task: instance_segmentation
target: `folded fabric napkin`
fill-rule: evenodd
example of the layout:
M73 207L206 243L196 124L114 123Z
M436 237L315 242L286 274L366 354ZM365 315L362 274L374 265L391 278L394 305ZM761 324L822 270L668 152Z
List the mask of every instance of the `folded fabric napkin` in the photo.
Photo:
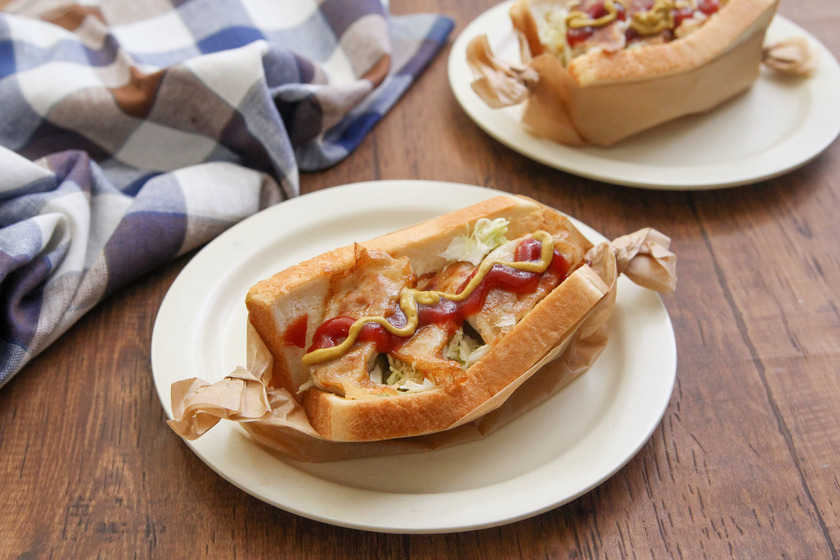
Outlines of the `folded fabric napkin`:
M102 299L159 265L206 242L235 223L265 207L298 194L298 171L320 170L345 158L393 105L444 44L454 24L449 18L433 14L389 16L387 3L379 0L104 0L98 3L54 8L55 0L11 2L0 16L0 386Z

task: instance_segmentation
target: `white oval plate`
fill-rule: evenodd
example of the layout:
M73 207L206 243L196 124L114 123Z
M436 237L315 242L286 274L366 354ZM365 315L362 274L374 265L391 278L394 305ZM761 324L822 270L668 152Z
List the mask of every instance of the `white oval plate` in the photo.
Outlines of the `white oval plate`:
M433 452L321 464L308 464L285 459L253 443L238 425L224 421L188 446L217 473L249 494L285 510L334 525L382 532L411 533L449 532L490 527L533 516L567 502L597 486L628 462L652 435L669 402L676 376L676 347L670 319L658 296L621 278L609 345L590 371L554 397L482 441ZM279 270L336 247L376 236L502 193L481 187L426 181L381 181L336 187L289 200L245 220L214 240L190 261L172 285L161 306L152 338L152 366L156 388L166 414L171 418L170 385L178 380L195 376L214 383L245 362L245 294L251 285ZM594 242L604 238L580 223L581 230Z
M505 2L490 9L468 25L454 42L448 61L449 80L456 99L469 117L490 136L523 155L546 165L578 175L619 185L672 190L697 190L745 185L781 175L809 162L831 144L840 132L840 65L824 45L797 25L780 16L774 18L767 35L767 44L792 36L806 36L820 56L819 67L811 77L804 79L777 75L765 68L750 90L706 114L684 117L639 134L608 148L591 147L573 148L530 135L520 125L521 106L491 110L472 90L473 75L466 61L466 45L477 35L486 34L495 54L507 60L520 60L519 49L508 15L511 2Z

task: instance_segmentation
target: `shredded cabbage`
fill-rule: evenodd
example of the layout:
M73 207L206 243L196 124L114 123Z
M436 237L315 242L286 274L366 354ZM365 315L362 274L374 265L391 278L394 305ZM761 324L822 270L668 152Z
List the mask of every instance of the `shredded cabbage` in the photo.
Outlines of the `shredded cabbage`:
M316 386L313 378L310 377L310 379L304 383L299 387L297 392L298 394L302 393L315 386Z
M475 266L479 265L485 256L492 250L506 242L507 228L509 221L504 218L499 218L492 220L481 218L476 223L471 234L467 225L465 234L459 235L452 239L447 249L439 255L449 261L460 261L469 262Z
M371 382L379 384L383 384L383 374L381 366L377 363L374 368L370 371L369 375Z
M390 376L385 380L385 384L395 387L399 391L410 393L425 391L435 387L434 383L430 380L426 378L410 364L399 359L393 358L389 354L388 359L390 367Z
M457 361L465 369L469 367L474 363L484 356L489 349L489 345L481 343L463 332L463 330L457 331L444 350L444 355L446 359Z

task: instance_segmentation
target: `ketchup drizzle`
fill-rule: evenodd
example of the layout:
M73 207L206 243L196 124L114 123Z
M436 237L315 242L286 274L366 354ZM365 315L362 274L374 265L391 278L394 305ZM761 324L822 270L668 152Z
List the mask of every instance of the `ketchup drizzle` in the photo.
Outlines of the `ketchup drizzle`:
M566 259L555 250L547 270L541 274L532 272L521 271L508 266L497 264L493 266L472 294L460 303L442 297L436 305L418 304L418 330L430 324L436 324L447 330L450 334L455 332L467 318L479 312L484 305L488 293L494 289L501 289L521 295L536 292L542 277L552 275L551 280L555 286L568 276L570 265ZM338 316L327 320L316 329L309 352L338 345L346 338L356 319L348 316ZM364 342L374 342L378 353L394 352L412 337L403 337L389 333L380 323L368 322L361 330L357 340ZM532 238L525 238L516 248L514 258L515 262L535 262L540 260L541 242ZM397 305L386 319L393 327L402 328L407 321L402 310ZM457 294L463 290L477 270L458 287Z

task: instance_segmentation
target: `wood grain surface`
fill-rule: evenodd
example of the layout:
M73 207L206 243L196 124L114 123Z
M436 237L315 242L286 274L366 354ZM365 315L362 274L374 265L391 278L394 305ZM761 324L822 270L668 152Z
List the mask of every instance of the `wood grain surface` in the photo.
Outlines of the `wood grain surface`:
M165 293L190 256L164 266L107 299L0 390L0 558L408 558L412 559L663 558L823 559L840 557L840 253L840 141L805 166L784 176L746 187L692 192L659 191L620 187L573 176L531 161L491 139L465 116L450 91L446 75L447 47L351 157L327 171L301 176L303 193L352 182L381 179L430 179L480 185L530 196L568 212L610 238L649 225L670 235L680 263L677 293L662 298L675 326L679 364L675 391L662 423L639 453L611 479L573 502L538 516L498 528L441 535L387 535L341 528L302 518L266 504L241 491L211 470L168 428L151 380L150 343L155 317ZM840 56L840 3L835 0L783 0L779 12L817 37L836 56ZM438 12L455 18L452 40L465 25L494 4L475 0L392 0L393 13Z

